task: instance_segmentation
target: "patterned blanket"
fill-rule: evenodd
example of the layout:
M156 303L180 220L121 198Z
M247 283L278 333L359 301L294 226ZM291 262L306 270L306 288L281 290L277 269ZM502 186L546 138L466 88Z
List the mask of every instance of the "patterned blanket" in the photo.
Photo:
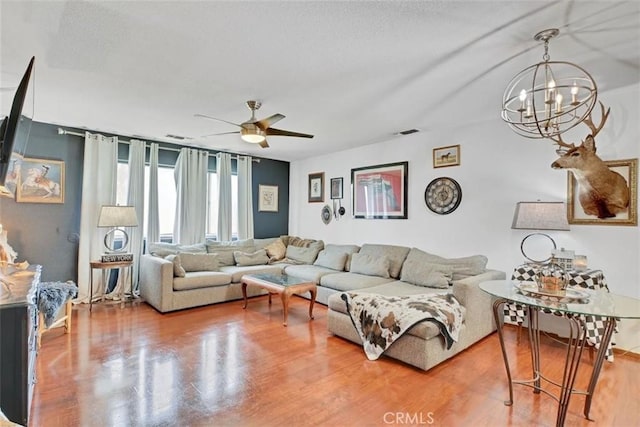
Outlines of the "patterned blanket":
M426 320L436 323L445 339L447 349L451 348L453 342L457 341L463 318L463 311L462 307L452 294L432 295L418 295L390 297L376 294L343 293L341 297L346 303L349 314L356 329L363 342L364 350L369 360L377 360L391 344L417 323Z

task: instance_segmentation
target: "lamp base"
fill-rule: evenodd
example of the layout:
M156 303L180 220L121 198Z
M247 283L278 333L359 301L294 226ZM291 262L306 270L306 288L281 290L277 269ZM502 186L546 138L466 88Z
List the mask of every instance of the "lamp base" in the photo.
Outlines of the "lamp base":
M133 261L133 254L131 253L113 253L109 254L103 254L101 257L101 262L105 263L114 262L126 262Z

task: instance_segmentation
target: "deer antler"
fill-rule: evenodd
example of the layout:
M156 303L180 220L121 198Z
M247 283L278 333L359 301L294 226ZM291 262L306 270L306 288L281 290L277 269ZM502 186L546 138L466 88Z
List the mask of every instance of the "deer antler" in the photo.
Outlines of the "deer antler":
M610 108L609 107L605 113L605 108L602 102L598 101L601 107L601 114L602 118L600 124L596 127L593 122L591 117L591 113L583 120L591 130L591 135L594 139L596 135L597 135L604 125L608 117L610 112Z
M559 147L564 147L568 150L575 148L575 144L571 143L572 144L566 143L564 142L560 134L559 134L555 136L557 137L549 137L549 139L550 139L556 143ZM560 150L555 150L558 152L563 151L559 149Z

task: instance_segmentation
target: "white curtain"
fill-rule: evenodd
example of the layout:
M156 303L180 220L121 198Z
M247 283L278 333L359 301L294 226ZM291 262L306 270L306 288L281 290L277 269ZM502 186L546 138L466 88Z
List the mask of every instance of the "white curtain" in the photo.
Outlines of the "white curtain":
M103 294L105 287L102 278L101 270L91 271L90 262L94 260L99 260L105 249L103 243L104 237L108 229L97 227L100 210L102 205L114 205L116 200L117 172L117 152L118 142L117 137L106 137L102 135L85 132L81 212L79 249L78 260L78 300L88 303L90 292L90 277L93 272L93 294L94 298Z
M176 199L176 210L174 226L174 243L191 244L203 242L205 238L206 230L208 183L208 152L194 149L182 148L177 160L174 173L177 194Z
M231 154L220 152L216 154L217 162L218 198L218 222L217 239L220 241L227 241L231 240L232 234L232 197L231 174Z
M237 167L238 191L238 239L248 239L254 237L253 218L252 185L252 158L249 156L238 156Z
M138 280L139 262L142 251L143 243L144 205L144 185L145 163L145 142L138 140L131 140L129 147L129 157L128 161L129 169L129 182L127 204L135 208L138 223L138 227L127 227L126 231L129 236L129 245L128 252L133 253L133 260L131 284L131 289L123 289L127 292L131 292L131 295L138 295Z
M146 251L148 254L149 243L158 242L160 241L159 209L158 192L158 155L159 147L157 143L152 143L150 146L150 170L149 177L148 214L147 222Z

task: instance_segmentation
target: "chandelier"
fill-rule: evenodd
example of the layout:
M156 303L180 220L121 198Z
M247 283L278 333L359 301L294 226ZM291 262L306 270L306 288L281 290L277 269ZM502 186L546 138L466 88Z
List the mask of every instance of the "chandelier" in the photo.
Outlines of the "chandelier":
M513 78L505 90L503 98L502 117L516 133L529 138L551 138L560 135L583 121L589 114L595 105L597 97L596 83L588 72L576 64L562 61L550 61L548 50L549 40L559 34L559 29L549 29L538 32L534 37L535 41L544 41L544 50L543 61L524 69Z

